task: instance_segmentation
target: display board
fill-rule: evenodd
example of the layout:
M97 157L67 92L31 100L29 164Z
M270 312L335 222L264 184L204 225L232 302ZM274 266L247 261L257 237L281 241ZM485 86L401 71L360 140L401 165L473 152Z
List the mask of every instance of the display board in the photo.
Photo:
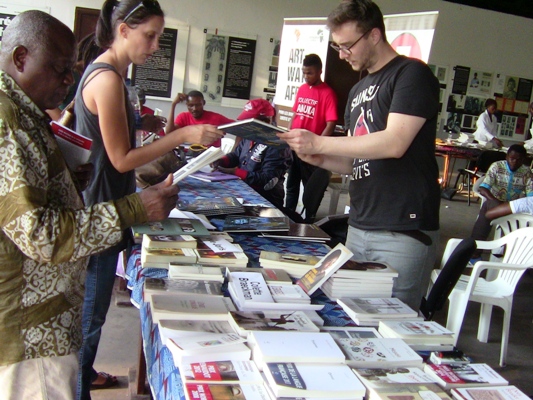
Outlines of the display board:
M479 116L485 109L484 104L489 97L497 101L498 138L506 140L521 142L530 139L527 120L532 118L528 113L530 103L532 99L533 79L479 69L461 65L452 67L451 82L451 89L447 95L445 111L445 129L454 133L464 132L473 133L476 129L476 122Z
M217 29L213 30L205 29L205 42L202 66L200 90L211 103L219 103L223 106L236 107L242 107L250 99L257 40L257 35L247 35L224 32Z
M189 26L178 26L176 27L165 27L164 31L159 40L159 48L143 65L131 65L131 76L132 84L143 88L148 98L159 99L167 99L171 100L174 95L183 91L183 87L189 31Z

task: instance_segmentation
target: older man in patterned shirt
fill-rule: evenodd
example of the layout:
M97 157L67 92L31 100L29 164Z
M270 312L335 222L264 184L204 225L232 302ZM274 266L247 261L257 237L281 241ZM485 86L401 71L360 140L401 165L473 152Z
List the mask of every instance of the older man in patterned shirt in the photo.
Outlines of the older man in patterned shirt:
M76 44L74 36L68 27L50 15L39 11L28 11L18 15L4 31L0 51L0 358L0 384L3 399L70 399L74 397L77 373L77 353L81 340L81 310L83 301L86 258L121 241L123 230L135 223L165 219L176 204L178 189L171 185L171 178L158 186L116 201L84 207L49 125L50 120L44 110L55 108L61 103L73 81L72 69L76 60Z

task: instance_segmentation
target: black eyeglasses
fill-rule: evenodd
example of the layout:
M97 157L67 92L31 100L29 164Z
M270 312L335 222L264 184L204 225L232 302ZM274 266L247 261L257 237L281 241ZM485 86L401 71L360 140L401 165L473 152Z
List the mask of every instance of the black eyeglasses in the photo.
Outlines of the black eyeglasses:
M126 23L128 19L132 17L132 15L140 9L144 7L145 8L150 8L155 6L159 6L157 0L143 0L126 15L123 19L123 23Z
M350 49L352 48L362 39L370 32L371 32L373 28L372 28L368 30L362 35L362 36L349 46L347 47L342 47L337 45L333 43L330 44L331 48L332 48L338 52L342 52L341 51L347 55L348 55L352 54Z

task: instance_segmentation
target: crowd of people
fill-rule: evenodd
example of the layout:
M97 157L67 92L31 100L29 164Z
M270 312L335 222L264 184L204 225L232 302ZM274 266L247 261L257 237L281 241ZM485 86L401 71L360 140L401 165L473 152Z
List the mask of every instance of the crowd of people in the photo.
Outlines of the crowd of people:
M93 366L111 298L119 253L132 245L131 225L165 219L178 200L178 187L172 184L172 174L159 184L138 191L135 182L135 169L153 161L183 144L220 147L224 132L216 127L235 121L205 108L204 94L197 90L175 95L167 120L145 108L138 119L124 79L131 64L142 65L158 48L166 17L157 1L104 0L95 32L78 50L72 30L51 15L38 11L21 12L3 32L0 56L0 148L3 159L0 176L2 217L0 295L0 329L4 339L0 345L0 380L5 398L91 399L90 390L115 386L118 378L95 370ZM346 106L347 128L344 136L332 136L337 122L337 95L322 79L322 61L317 54L307 54L302 63L304 82L296 93L290 130L277 135L290 146L282 149L244 139L236 142L233 150L212 165L213 169L237 176L281 210L296 214L300 189L313 192L317 202L305 210L305 222L313 222L332 172L350 175L347 246L358 261L390 263L399 272L391 294L418 310L434 268L439 232L440 187L438 183L439 169L434 155L439 107L439 82L426 63L398 54L387 40L383 16L377 4L369 0L345 0L328 15L327 24L333 38L332 49L356 71L369 72L350 91ZM487 197L471 235L476 239L488 239L491 219L514 212L532 211L533 173L524 163L526 151L522 145L510 146L506 160L493 164L479 191ZM73 99L76 131L94 140L89 163L72 172L67 167L48 124ZM477 125L476 138L502 146L496 135L496 101L489 99ZM237 120L252 118L274 125L276 109L266 99L250 99ZM158 132L158 139L137 148L136 131ZM188 110L175 115L178 104L184 103Z

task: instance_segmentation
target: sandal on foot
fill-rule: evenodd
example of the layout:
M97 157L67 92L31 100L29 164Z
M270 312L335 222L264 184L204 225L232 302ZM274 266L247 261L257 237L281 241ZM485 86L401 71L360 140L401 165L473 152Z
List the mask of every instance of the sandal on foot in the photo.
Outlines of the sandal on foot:
M98 376L101 377L106 378L104 382L99 384L91 383L91 387L90 388L91 390L104 389L112 387L118 385L118 381L117 377L112 375L105 372L98 372Z

